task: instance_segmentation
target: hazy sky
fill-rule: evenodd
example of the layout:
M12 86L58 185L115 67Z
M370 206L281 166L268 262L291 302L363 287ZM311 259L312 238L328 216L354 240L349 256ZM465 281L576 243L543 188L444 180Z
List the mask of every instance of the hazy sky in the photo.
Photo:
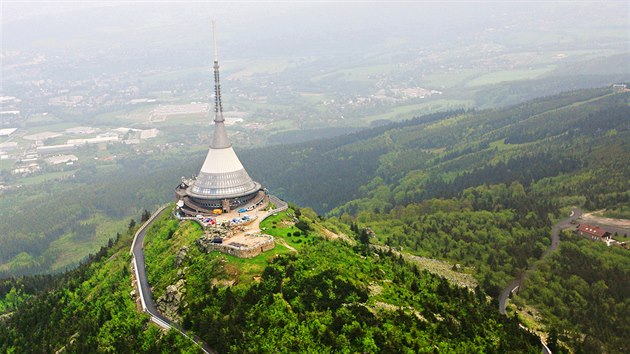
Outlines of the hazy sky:
M623 33L625 27L627 49L628 17L627 1L570 2L522 1L506 3L502 1L476 2L472 1L362 2L216 2L212 3L175 1L147 2L19 2L2 0L2 53L13 50L71 57L76 59L102 57L135 58L149 62L159 57L188 66L190 60L206 54L210 44L210 22L213 17L217 22L221 52L228 58L325 55L359 55L392 47L417 49L464 45L480 39L510 43L511 37L523 32L538 31L541 37L562 31L574 37L577 44L584 32Z

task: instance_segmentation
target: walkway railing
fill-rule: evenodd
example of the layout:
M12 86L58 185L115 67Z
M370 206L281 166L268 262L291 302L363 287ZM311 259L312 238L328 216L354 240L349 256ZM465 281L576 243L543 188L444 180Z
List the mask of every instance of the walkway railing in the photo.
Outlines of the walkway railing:
M170 205L168 204L164 204L166 205L161 206L157 211L153 213L149 219L137 230L134 236L130 249L130 254L133 255L133 251L138 235L146 228L151 225L155 218L165 209Z
M270 194L269 198L270 202L276 205L276 208L268 211L267 215L262 216L260 220L261 224L265 219L274 214L288 209L288 204L277 197Z

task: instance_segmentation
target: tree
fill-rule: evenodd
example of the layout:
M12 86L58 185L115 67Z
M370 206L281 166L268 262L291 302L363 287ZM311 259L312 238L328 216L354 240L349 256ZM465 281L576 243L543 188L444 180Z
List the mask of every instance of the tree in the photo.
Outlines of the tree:
M141 218L141 222L143 223L149 220L149 219L151 215L149 211L145 209L142 214Z
M547 342L547 346L552 353L556 353L558 350L558 332L556 328L552 327L549 333L548 339Z
M359 236L359 241L361 245L363 245L364 250L364 254L367 256L369 253L370 236L371 234L369 229L367 228L363 228Z

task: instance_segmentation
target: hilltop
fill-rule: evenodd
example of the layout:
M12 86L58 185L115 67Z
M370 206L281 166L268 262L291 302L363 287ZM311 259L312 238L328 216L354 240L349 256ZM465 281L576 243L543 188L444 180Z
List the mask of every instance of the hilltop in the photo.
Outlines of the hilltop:
M146 240L147 267L155 298L159 298L170 284L180 283L181 303L176 313L182 326L193 332L219 352L357 351L370 352L407 349L417 351L436 349L442 351L539 352L540 344L538 338L519 328L517 320L498 315L494 305L479 287L473 290L455 285L443 278L409 263L391 251L372 249L354 241L355 235L347 226L319 219L311 210L295 208L263 221L263 226L280 241L274 249L248 260L217 253L204 254L193 243L201 234L200 226L187 220L180 224L167 213L153 225ZM116 351L153 352L165 349L195 351L194 345L172 331L163 335L134 304L130 278L128 249L131 239L130 231L109 248L104 249L89 262L64 277L50 290L32 298L3 322L0 347L7 352L25 352L38 348L54 351L64 347L66 351ZM190 251L183 257L175 251L187 246ZM341 232L348 233L344 238L331 236Z

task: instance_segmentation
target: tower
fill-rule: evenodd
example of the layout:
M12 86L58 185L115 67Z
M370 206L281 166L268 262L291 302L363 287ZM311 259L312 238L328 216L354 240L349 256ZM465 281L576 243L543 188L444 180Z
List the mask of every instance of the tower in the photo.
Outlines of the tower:
M180 201L181 209L188 214L209 213L216 209L220 209L225 212L249 203L255 203L264 198L264 193L260 184L256 182L249 176L233 149L226 131L221 98L219 69L215 25L212 21L213 33L214 61L213 69L214 73L214 129L213 138L206 157L198 175L195 179L184 181L177 187L177 197Z

